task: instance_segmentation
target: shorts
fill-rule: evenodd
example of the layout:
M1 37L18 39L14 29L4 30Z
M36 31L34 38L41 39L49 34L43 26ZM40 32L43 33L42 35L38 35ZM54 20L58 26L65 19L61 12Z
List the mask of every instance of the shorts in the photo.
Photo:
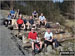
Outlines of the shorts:
M53 38L52 42L50 42L46 40L43 42L48 45L53 45L53 42L56 42L58 40L54 39Z
M48 45L52 45L53 42L50 42L46 40L43 42Z
M35 14L34 17L37 17Z
M30 43L34 42L38 42L35 40L30 39Z
M45 25L45 22L42 23L40 20L40 25Z

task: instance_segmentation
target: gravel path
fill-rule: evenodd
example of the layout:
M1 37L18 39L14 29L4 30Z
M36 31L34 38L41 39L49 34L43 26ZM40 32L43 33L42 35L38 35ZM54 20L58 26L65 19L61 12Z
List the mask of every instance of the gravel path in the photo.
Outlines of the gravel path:
M0 10L0 56L23 56L23 53L22 54L22 50L21 52L18 47L17 48L16 43L10 38L12 37L10 33L11 33L11 31L2 25L1 24L2 21L1 20L4 16L2 15L2 11ZM28 55L24 55L25 56L29 56Z

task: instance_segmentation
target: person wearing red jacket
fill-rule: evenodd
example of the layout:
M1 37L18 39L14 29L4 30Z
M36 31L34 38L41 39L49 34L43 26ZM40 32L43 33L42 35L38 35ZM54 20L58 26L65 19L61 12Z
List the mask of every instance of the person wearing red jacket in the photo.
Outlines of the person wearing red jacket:
M30 39L32 44L32 48L34 51L34 45L33 47L34 43L34 41L35 43L37 39L38 39L36 31L35 33L35 28L33 28L32 28L30 33L29 31L28 38L29 39Z
M17 21L18 27L19 33L20 31L23 23L24 23L22 19L23 18L19 18Z
M28 38L29 40L30 38L32 45L32 49L34 53L35 47L35 43L38 43L40 46L40 50L42 47L42 42L39 42L38 39L37 33L35 32L35 28L32 28L30 33L29 31Z
M37 32L36 34L34 27L33 29L32 27L31 32L29 32L28 37L28 39L30 39L34 41L37 40Z

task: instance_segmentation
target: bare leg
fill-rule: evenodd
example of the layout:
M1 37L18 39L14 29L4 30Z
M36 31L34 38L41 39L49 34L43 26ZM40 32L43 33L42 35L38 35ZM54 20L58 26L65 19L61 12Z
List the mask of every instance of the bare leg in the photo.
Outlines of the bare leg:
M25 23L24 25L24 30L25 28Z
M38 12L37 14L37 19L38 17Z
M43 43L41 41L40 44L40 50L42 47Z
M21 25L23 26L23 31L25 28L25 24Z
M18 24L16 24L16 28L18 29Z
M33 19L34 18L34 14L32 14Z
M29 22L25 25L27 25L27 29L31 28L30 27L30 23Z
M47 52L47 44L45 44L45 46L44 51Z
M34 50L34 42L32 42L32 50Z
M47 46L47 44L45 44L45 49Z
M47 21L45 20L44 21L46 26Z
M55 42L53 42L53 48L55 48Z
M38 22L39 26L40 24L40 19Z

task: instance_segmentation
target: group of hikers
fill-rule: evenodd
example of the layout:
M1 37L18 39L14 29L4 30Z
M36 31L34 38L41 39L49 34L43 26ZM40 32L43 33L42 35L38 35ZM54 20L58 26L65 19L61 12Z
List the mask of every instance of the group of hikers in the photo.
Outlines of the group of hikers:
M53 48L55 48L59 46L60 45L58 41L56 41L58 40L53 38L53 34L50 29L49 26L47 29L44 35L44 37L43 37L39 40L37 40L41 37L38 37L38 35L36 31L35 32L36 28L35 30L36 23L35 25L36 22L33 20L36 18L39 18L38 21L39 26L44 25L44 27L47 23L45 16L44 16L42 12L41 15L38 17L38 12L37 14L36 10L31 14L33 15L29 17L29 20L26 19L26 17L24 17L24 20L22 15L19 11L19 8L17 12L17 13L13 10L12 9L8 15L7 19L8 19L6 26L8 26L9 23L11 23L11 19L14 18L18 19L17 20L16 22L18 23L16 25L18 28L19 33L21 31L21 27L24 27L25 30L27 26L29 29L31 25L32 26L31 29L31 30L28 34L28 40L29 38L31 45L32 43L32 50L34 51L32 51L35 55L36 49L40 51L43 49L43 45L45 48L49 45L52 45ZM33 26L34 26L34 27L33 28ZM35 47L36 47L36 48L35 49Z
M37 22L38 22L39 27L41 27L41 25L46 25L46 19L44 15L43 14L42 12L41 15L38 17L38 12L37 14L36 9L32 14L32 16L29 16L29 20L28 21L24 15L24 18L20 12L19 13L19 8L17 12L13 11L15 10L13 8L8 15L6 22L7 20L6 25L7 27L9 23L10 25L12 21L10 20L13 19L17 19L16 26L16 27L19 31L20 33L21 28L24 28L26 30L27 29L31 29L32 27L36 27L36 22L33 20L36 18L39 18Z
M47 51L47 49L46 49L48 45L52 45L53 50L54 49L59 46L61 46L61 44L57 41L58 40L53 38L53 34L50 29L51 28L47 28L47 29L43 37L43 39L42 37L39 41L38 39L39 39L37 32L36 33L35 28L32 28L28 35L28 39L30 39L31 44L32 42L32 47L33 53L38 52L36 50L42 51L43 47L45 47L45 51Z

